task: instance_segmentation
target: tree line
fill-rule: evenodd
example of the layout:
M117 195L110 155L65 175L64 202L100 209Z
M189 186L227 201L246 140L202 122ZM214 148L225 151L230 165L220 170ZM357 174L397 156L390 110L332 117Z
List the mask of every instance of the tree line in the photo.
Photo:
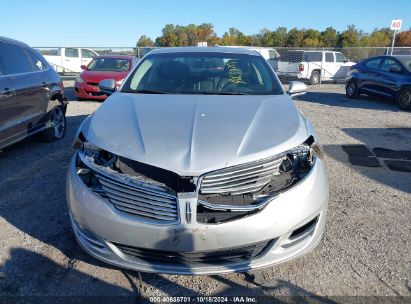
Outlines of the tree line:
M257 34L247 35L235 28L231 28L220 37L214 32L214 26L210 23L204 23L199 25L191 24L185 26L169 24L165 25L162 31L162 35L152 40L149 36L143 35L139 38L136 45L139 47L155 47L196 46L198 42L207 42L209 46L219 45L224 46L228 45L245 46L280 47L386 47L391 46L393 32L388 28L375 29L372 33L366 33L352 25L347 26L346 30L340 32L332 27L328 27L323 31L319 31L315 29L304 29L293 28L289 30L285 27L279 27L274 30L264 28ZM411 46L411 28L410 30L401 32L396 36L396 46Z

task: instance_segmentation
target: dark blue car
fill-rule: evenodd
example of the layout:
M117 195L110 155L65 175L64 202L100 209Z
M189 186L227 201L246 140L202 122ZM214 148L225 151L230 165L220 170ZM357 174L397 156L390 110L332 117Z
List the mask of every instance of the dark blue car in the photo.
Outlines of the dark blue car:
M411 110L411 55L394 55L392 56L380 56L367 59L352 66L347 73L346 84L346 95L350 98L358 98L360 94L377 95L388 97L396 101L396 102L401 109Z

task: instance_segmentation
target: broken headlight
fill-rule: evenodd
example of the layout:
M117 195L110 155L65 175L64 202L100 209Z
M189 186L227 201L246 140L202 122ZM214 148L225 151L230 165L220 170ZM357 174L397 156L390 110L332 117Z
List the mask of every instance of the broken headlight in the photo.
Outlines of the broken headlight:
M278 171L272 176L270 183L263 188L257 195L263 195L261 196L271 195L288 189L296 184L307 176L315 163L317 157L322 159L324 154L320 145L311 137L302 144L285 152L283 160L279 167Z

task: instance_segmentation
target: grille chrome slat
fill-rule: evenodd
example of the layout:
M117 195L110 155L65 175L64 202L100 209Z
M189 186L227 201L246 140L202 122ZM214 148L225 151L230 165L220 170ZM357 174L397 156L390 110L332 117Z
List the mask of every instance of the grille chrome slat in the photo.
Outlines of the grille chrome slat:
M218 171L207 174L207 180L222 179L226 177L229 178L235 176L241 176L242 173L245 172L245 174L249 174L250 172L254 173L267 168L271 168L273 169L278 168L282 161L282 159L276 160L278 161L267 163L263 163L256 165L236 170L229 171L226 169L218 170ZM220 173L220 171L224 171L225 172ZM244 166L243 164L242 167Z
M176 208L174 201L169 199L165 200L151 195L146 195L137 191L133 192L133 191L129 189L125 189L113 184L108 183L108 182L101 179L100 178L100 183L101 183L106 193L109 192L122 197L133 199L135 200L135 196L136 198L137 196L139 201L149 203L161 207Z
M272 176L277 173L285 155L278 155L275 157L255 162L226 168L209 173L205 175L201 178L200 193L205 194L228 194L235 195L255 192L260 190L270 182Z
M100 184L100 189L99 194L103 195L113 206L114 208L131 216L151 223L164 224L178 224L178 218L177 197L160 186L146 183L139 181L104 167L97 165L82 153L78 153L83 164L93 171L94 175Z
M167 221L171 221L175 218L170 216L171 217L166 216L156 215L142 211L137 210L129 208L124 207L119 205L115 205L115 209L116 208L119 210L142 217L147 218L158 220Z
M117 206L121 206L125 208L146 212L155 215L170 217L172 217L177 214L176 213L175 211L173 212L160 210L152 208L146 206L142 206L137 204L130 203L126 201L113 198L111 198L111 201Z
M234 178L239 179L252 178L256 176L263 175L272 175L274 170L277 168L274 166L269 166L271 167L264 168L264 169L253 172L249 172L242 174L235 175ZM204 184L209 185L221 183L223 183L226 181L230 182L233 178L233 176L227 176L229 177L219 178L207 178L207 180L203 181Z

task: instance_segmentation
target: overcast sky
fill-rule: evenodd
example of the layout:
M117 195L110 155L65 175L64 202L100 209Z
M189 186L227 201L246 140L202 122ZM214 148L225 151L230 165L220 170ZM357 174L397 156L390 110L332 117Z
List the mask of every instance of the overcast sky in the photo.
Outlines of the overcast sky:
M235 27L247 34L257 33L263 28L275 29L280 26L317 29L321 31L330 25L340 31L345 29L347 25L353 24L368 33L375 28L388 27L392 19L397 18L403 19L403 29L409 29L411 25L411 0L378 1L364 0L323 0L291 0L287 1L261 0L248 1L242 0L179 0L134 1L130 0L117 1L109 0L68 0L64 1L48 0L0 0L1 9L0 24L0 35L25 42L32 46L134 46L139 36L145 34L154 39L161 34L161 30L165 24L170 23L181 25L207 23L212 23L220 36L231 27Z

